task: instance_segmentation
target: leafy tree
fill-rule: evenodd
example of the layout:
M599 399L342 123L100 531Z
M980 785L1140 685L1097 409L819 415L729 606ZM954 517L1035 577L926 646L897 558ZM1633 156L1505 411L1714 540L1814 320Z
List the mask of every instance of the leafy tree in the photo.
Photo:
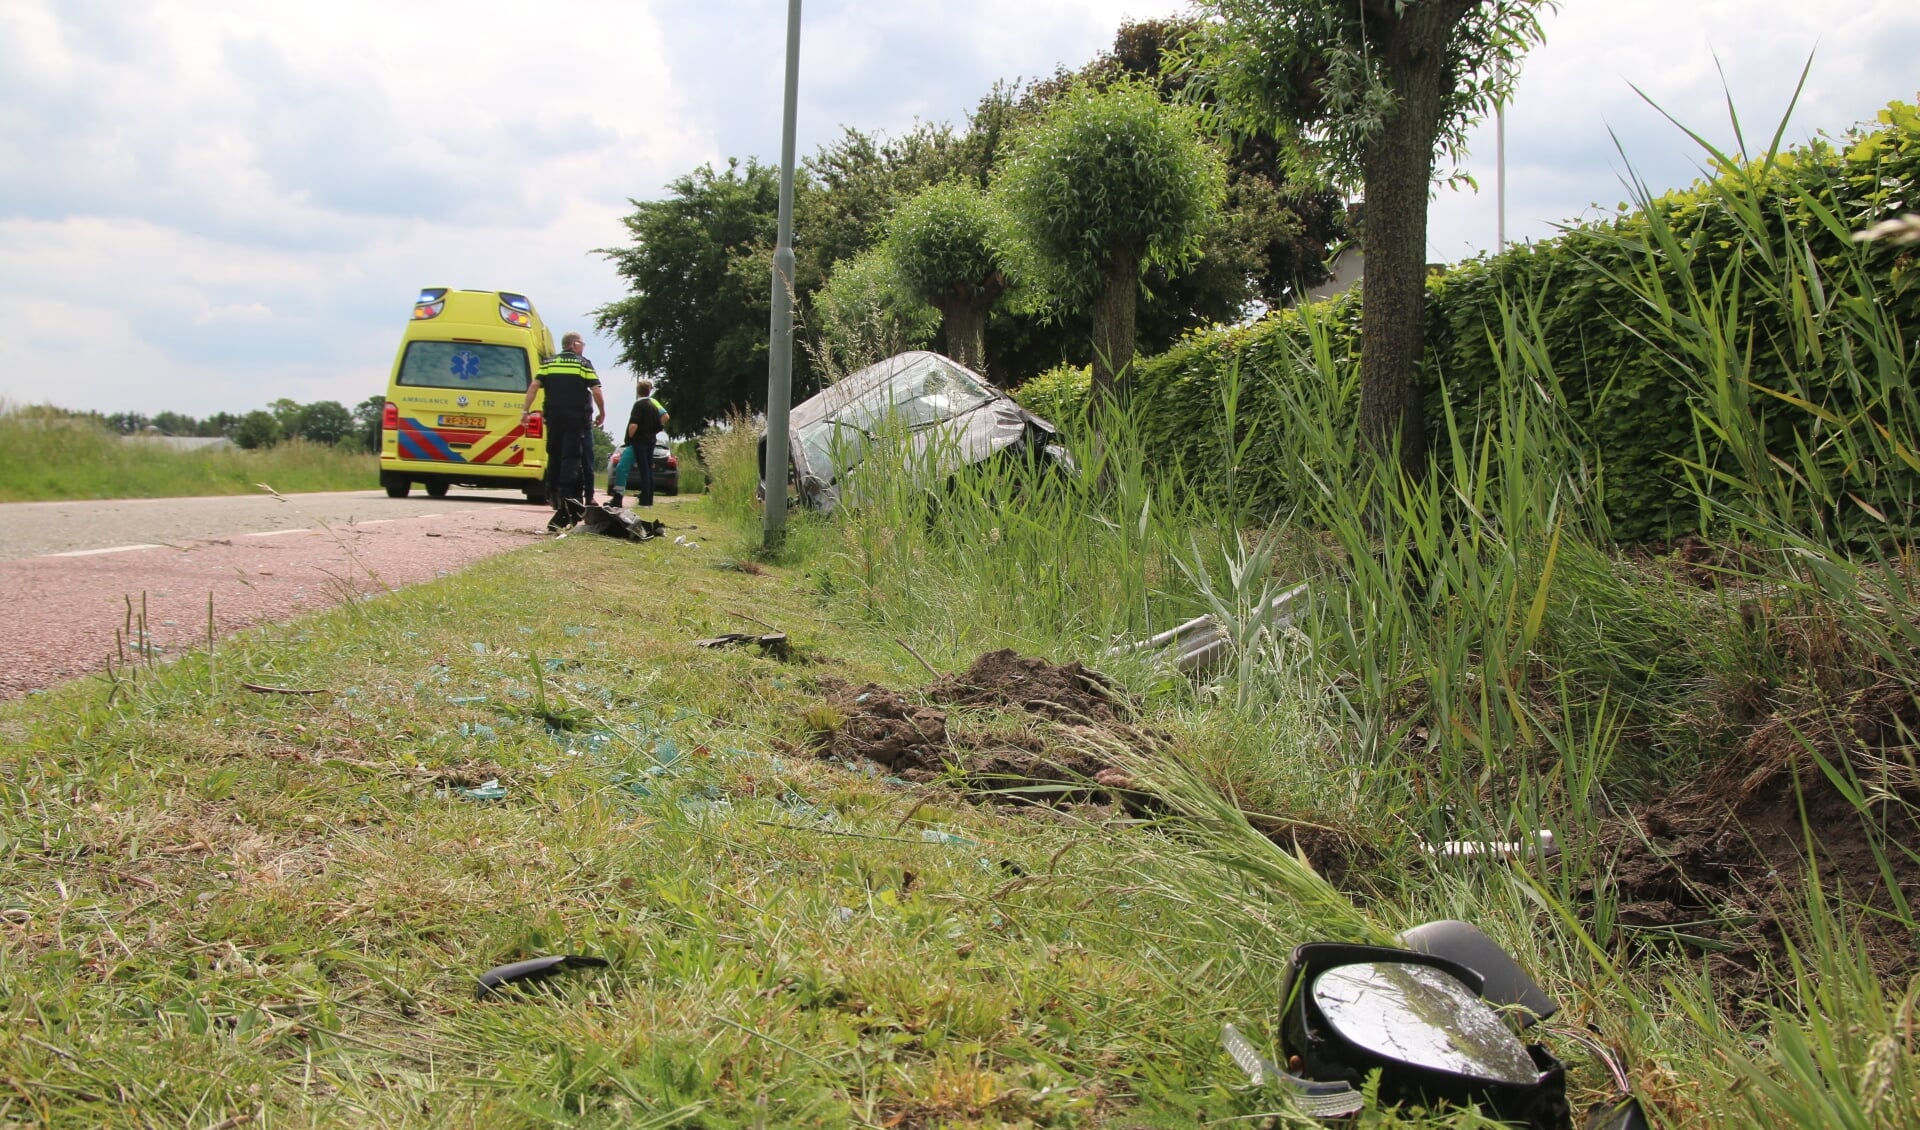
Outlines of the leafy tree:
M382 442L382 429L385 401L384 394L371 396L360 402L352 410L354 432L359 438L359 445L371 453L378 453Z
M283 438L283 429L273 413L263 410L255 410L242 417L236 426L232 438L237 445L244 449L252 450L271 447Z
M632 293L595 311L596 326L622 343L621 359L636 372L653 373L673 405L676 422L695 430L735 409L754 411L764 408L767 373L767 291L777 219L778 169L731 160L723 173L706 166L674 180L664 201L632 201L636 210L623 219L632 239L629 246L600 249L629 284ZM796 387L803 387L803 372L796 371Z
M1552 0L1201 0L1200 9L1216 17L1192 42L1194 64L1206 75L1224 113L1247 127L1271 131L1288 143L1288 155L1298 167L1326 174L1336 185L1365 188L1360 424L1369 444L1415 474L1424 466L1425 438L1416 375L1424 344L1427 205L1437 157L1458 158L1467 128L1509 93L1514 62L1543 36L1538 15Z
M271 402L267 408L277 424L279 432L275 440L297 436L300 414L302 406L291 398L282 397Z
M143 414L132 412L119 412L106 415L102 418L105 425L112 430L124 435L137 433L147 425L150 420Z
M1124 397L1128 369L1135 347L1135 318L1144 266L1179 267L1191 259L1224 194L1224 172L1219 156L1199 138L1192 110L1168 104L1144 84L1124 80L1101 90L1084 83L1076 86L1015 137L1013 153L998 182L1010 214L1033 253L1047 290L1071 307L1091 311L1093 326L1093 389L1096 395Z
M336 401L319 401L301 407L295 415L293 427L289 429L289 434L313 443L332 446L338 444L354 431L354 418L352 412Z
M193 417L171 411L162 411L152 418L152 425L169 436L192 436L198 434L199 422Z
M900 279L912 295L942 312L949 356L980 373L986 370L983 337L986 316L1009 288L1008 233L994 201L970 181L954 180L924 189L894 211L885 246Z
M940 328L940 314L935 308L915 298L901 281L892 257L882 248L877 248L838 263L812 300L815 365L829 376L843 375L890 356L929 344Z
M901 202L926 187L951 176L964 155L950 125L918 122L913 130L896 139L846 128L840 137L804 161L805 181L796 185L795 216L796 289L809 295L823 284L835 266L873 248L884 238L889 216Z

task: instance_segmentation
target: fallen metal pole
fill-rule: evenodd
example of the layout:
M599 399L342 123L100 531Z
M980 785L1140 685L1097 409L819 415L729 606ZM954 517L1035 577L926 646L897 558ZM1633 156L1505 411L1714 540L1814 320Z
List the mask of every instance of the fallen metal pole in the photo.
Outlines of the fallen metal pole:
M1213 615L1201 616L1144 640L1110 648L1108 654L1114 656L1171 648L1175 656L1173 663L1177 670L1190 675L1205 674L1227 658L1231 645L1229 633ZM1308 593L1308 586L1304 582L1271 599L1265 611L1263 626L1270 632L1289 627L1301 612L1292 605Z

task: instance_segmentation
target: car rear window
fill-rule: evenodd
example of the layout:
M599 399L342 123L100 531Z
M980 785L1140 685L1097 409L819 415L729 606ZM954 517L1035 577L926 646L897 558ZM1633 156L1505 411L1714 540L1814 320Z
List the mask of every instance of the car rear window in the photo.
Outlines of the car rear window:
M400 386L470 389L484 391L524 392L529 385L530 377L526 351L518 347L478 343L415 341L407 346L397 381Z

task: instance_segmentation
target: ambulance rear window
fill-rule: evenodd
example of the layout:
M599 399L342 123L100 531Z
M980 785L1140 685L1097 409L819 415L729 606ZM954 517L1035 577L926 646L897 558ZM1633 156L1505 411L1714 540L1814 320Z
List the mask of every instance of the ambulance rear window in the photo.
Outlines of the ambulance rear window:
M524 392L529 385L530 377L526 351L518 347L478 343L413 341L407 347L397 380L400 386L464 389L487 391Z

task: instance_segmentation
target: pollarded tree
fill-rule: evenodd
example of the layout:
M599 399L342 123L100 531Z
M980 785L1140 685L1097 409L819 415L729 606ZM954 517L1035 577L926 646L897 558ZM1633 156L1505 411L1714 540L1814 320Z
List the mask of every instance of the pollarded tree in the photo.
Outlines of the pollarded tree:
M983 336L987 316L1009 287L1009 263L1005 248L1008 237L992 197L969 181L952 180L928 187L900 205L892 216L885 246L899 278L913 295L942 312L948 351L954 359L977 372L985 372Z
M1191 260L1224 195L1224 169L1219 155L1201 140L1192 108L1163 102L1152 88L1136 81L1121 81L1099 90L1081 83L1060 98L1013 140L1013 153L996 184L1007 203L1009 217L1031 251L1045 289L1069 307L1090 311L1093 325L1093 391L1097 397L1122 400L1135 342L1135 317L1143 270L1148 264L1181 265Z
M940 312L909 293L885 247L877 247L835 263L825 283L810 297L809 310L816 366L834 379L904 351L923 347L934 338L940 326Z
M1466 129L1508 95L1517 59L1542 38L1539 15L1553 0L1199 0L1212 17L1191 55L1227 114L1250 128L1270 130L1288 141L1300 166L1317 170L1343 188L1361 188L1366 196L1360 243L1364 256L1360 419L1365 440L1377 452L1397 455L1401 466L1416 475L1424 468L1425 438L1417 371L1424 346L1427 207L1437 159L1460 157Z

